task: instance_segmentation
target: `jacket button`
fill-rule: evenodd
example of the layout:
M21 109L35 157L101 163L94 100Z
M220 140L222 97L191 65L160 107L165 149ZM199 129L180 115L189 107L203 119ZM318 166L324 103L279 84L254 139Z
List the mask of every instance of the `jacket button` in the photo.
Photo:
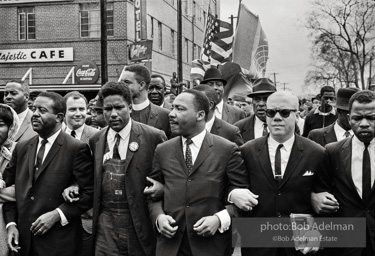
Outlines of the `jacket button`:
M189 182L191 182L191 179L186 180Z
M33 200L34 200L34 197L32 195L30 199Z
M186 205L186 208L189 208L189 205Z

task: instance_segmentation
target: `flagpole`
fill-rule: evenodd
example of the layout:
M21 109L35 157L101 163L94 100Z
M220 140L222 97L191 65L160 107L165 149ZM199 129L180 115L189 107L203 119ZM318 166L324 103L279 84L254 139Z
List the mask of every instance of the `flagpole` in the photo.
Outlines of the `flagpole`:
M178 0L177 5L178 3L177 17L178 29L177 27L178 33L177 45L178 51L177 57L178 71L178 81L180 84L183 80L183 76L182 49L182 14L181 1L183 0ZM181 88L177 87L177 94L179 94L181 90L179 89Z

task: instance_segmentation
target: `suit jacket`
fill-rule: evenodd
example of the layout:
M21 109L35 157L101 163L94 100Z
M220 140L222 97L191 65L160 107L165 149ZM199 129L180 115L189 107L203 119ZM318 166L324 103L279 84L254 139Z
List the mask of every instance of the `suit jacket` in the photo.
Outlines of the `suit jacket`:
M313 189L315 178L323 168L324 150L321 146L309 140L298 135L295 135L295 139L284 175L282 180L279 185L275 180L270 161L268 147L268 136L264 136L245 143L241 148L241 152L244 158L245 164L249 174L251 191L259 196L258 201L258 205L254 207L252 211L246 213L248 217L288 217L292 213L314 214L310 202L310 195ZM269 256L276 255L276 248L242 248L242 256L258 256L265 255ZM303 255L292 248L287 250L287 255ZM307 177L306 172L313 173Z
M246 143L246 142L254 139L255 137L254 130L255 118L255 114L252 114L252 115L241 120L235 123L234 125L238 127L242 136L244 143Z
M16 192L16 203L5 203L4 216L7 223L16 221L20 236L21 255L30 255L30 249L32 244L34 254L41 255L78 255L81 248L82 241L81 214L92 207L93 183L93 167L91 153L88 145L75 139L61 131L44 160L38 176L34 179L34 167L39 137L35 136L29 140L19 142L16 146L9 164L4 172L4 176L7 186L15 184ZM33 236L30 231L31 224L44 213L55 210L57 208L61 209L70 224L63 226L58 222L45 234L40 236ZM75 203L66 203L61 195L65 188L69 187L74 181L79 184L80 200Z
M223 120L231 124L233 124L242 119L246 117L246 116L245 112L241 109L237 107L232 106L226 103L223 104L222 116L222 120Z
M243 140L240 133L239 129L237 127L215 117L214 116L215 120L211 129L211 133L217 135L237 144L237 146L241 146L243 144Z
M151 171L152 163L152 159L156 146L167 139L164 132L149 126L142 124L138 122L132 121L131 134L130 132L129 143L135 142L140 146L136 152L127 149L127 165L124 170L125 176L126 193L135 230L145 255L155 255L156 238L151 223L147 206L147 199L143 192L146 185L146 177ZM102 186L103 158L105 151L108 128L98 131L90 140L89 143L95 159L94 166L95 171L94 198L93 233L95 237L99 218L101 211L101 192ZM141 252L134 252L130 251L130 255L141 255Z
M188 238L193 255L200 256L213 255L217 256L230 254L231 240L231 231L221 233L217 231L213 237L207 239L198 236L192 227L201 217L210 216L224 209L228 193L233 189L239 187L248 188L247 174L238 147L233 143L225 139L207 132L192 170L190 174L188 173L183 154L181 136L173 138L157 146L153 162L153 170L150 176L164 183L164 200L157 202L149 200L149 205L152 223L156 221L158 215L164 213L173 217L178 225L178 231L171 240L159 234L157 245L156 255L165 255L172 256L177 255L185 230ZM235 208L231 205L227 208L230 216L235 216Z
M325 162L325 170L319 177L319 181L314 188L315 192L322 192L327 191L332 193L339 202L339 210L333 215L339 217L357 217L366 218L367 231L369 232L370 238L366 241L371 241L370 244L367 244L367 248L372 248L373 254L375 251L375 186L373 185L369 201L365 203L360 196L357 191L351 175L352 153L352 137L350 137L340 141L326 145ZM340 248L335 250L335 255L361 256L362 248Z
M171 135L171 130L169 120L169 114L170 110L163 108L152 103L150 103L151 105L150 115L146 124L150 126L154 127L160 130L164 131L164 132L169 139Z
M33 130L31 122L31 118L33 114L33 112L32 111L28 109L27 114L24 120L20 126L15 138L15 142L17 142L23 140L28 140L38 134Z
M324 147L326 144L334 142L337 142L337 138L335 133L334 126L336 122L326 127L312 130L309 132L308 137L311 140L319 144Z

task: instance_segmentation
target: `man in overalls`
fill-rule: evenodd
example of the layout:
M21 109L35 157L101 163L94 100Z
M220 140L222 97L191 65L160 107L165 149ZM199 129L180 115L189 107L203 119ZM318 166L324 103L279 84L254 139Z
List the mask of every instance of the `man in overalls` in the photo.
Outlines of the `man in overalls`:
M100 94L103 104L103 113L109 126L94 135L89 142L95 161L95 180L93 228L95 251L95 255L155 255L156 239L149 216L146 200L143 190L146 186L146 176L150 173L154 151L157 145L167 139L163 131L137 122L129 118L132 109L131 100L131 94L127 85L122 82L108 82L102 88Z

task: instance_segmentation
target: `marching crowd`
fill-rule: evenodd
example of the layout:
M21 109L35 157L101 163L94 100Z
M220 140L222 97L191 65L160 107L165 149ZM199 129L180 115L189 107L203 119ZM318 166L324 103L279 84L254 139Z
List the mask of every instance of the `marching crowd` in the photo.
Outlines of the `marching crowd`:
M292 214L308 214L319 216L365 218L366 246L349 248L321 248L307 245L298 249L285 247L241 247L242 256L295 255L309 254L328 255L375 256L375 92L341 87L337 92L330 86L321 87L319 104L316 99L300 101L291 92L277 91L272 81L266 78L256 80L252 91L246 98L238 96L224 101L223 96L227 82L217 68L208 69L201 84L176 95L165 95L167 86L163 76L151 74L144 65L126 66L119 82L107 82L101 89L97 97L89 102L80 92L70 92L64 96L53 92L30 92L27 84L11 80L5 85L4 104L0 104L0 255L44 256L55 255L78 256L105 255L212 256L233 254L232 241L237 239L231 226L234 218L288 217Z

